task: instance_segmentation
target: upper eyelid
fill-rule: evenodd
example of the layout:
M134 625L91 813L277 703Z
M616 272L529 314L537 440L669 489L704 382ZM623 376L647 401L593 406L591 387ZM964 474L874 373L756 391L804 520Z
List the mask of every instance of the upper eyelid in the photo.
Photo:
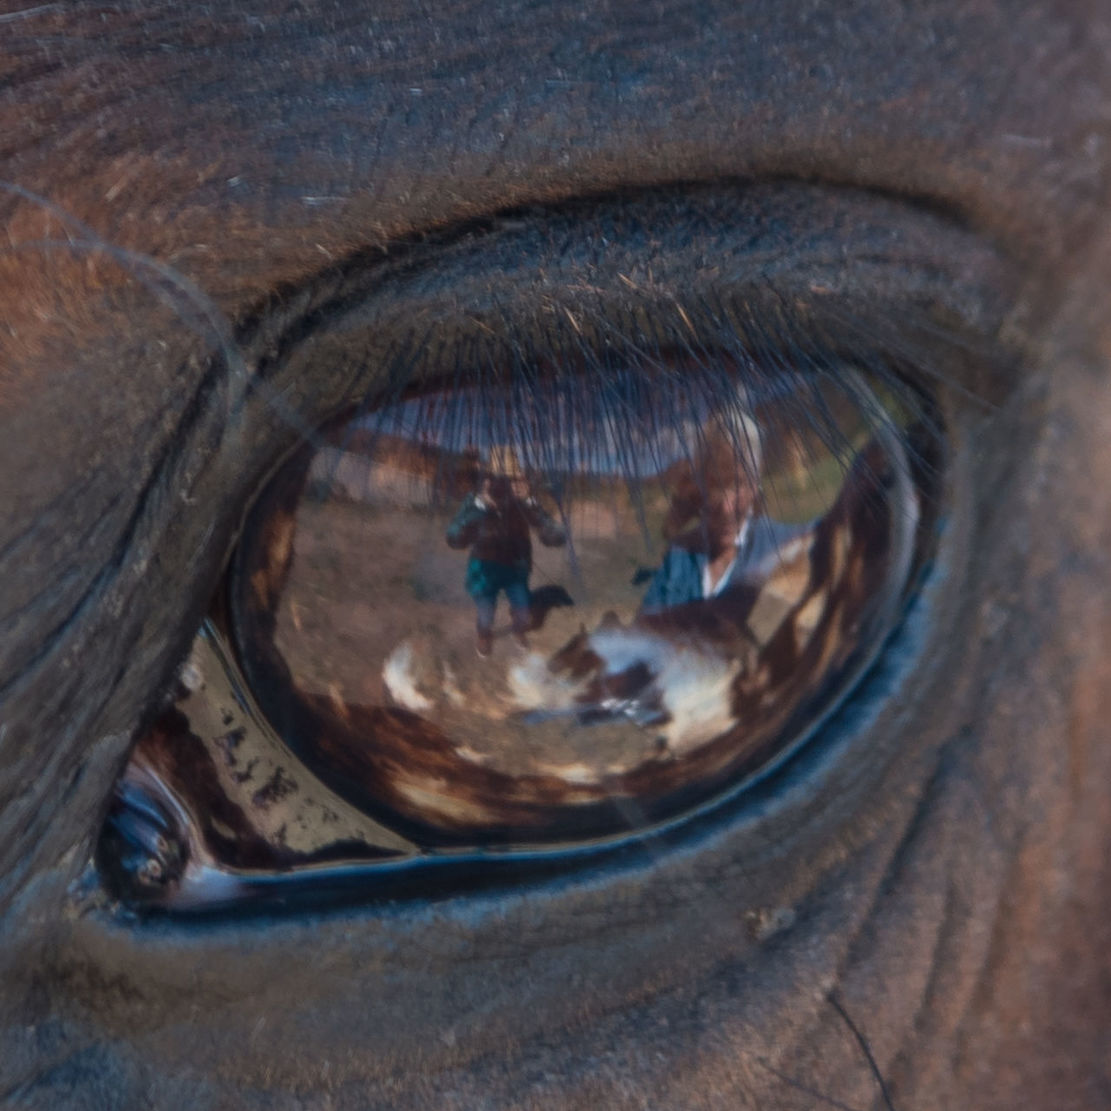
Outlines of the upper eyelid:
M447 349L453 362L558 352L550 337L560 335L563 351L583 342L570 318L602 324L592 342L605 346L652 314L660 326L668 314L675 336L712 346L712 327L700 328L738 302L759 313L762 302L789 323L824 313L826 320L850 318L858 335L886 343L901 330L905 346L912 313L925 325L913 339L927 361L929 343L973 349L981 361L1004 362L998 339L1019 285L1015 266L992 244L938 214L867 193L781 183L720 191L696 191L686 198L652 195L647 202L625 199L497 219L400 247L395 256L355 257L285 300L282 308L248 328L258 381L298 391L306 378L315 385L305 396L318 417L376 386L375 374L395 373L403 361L415 377L427 373L430 347Z

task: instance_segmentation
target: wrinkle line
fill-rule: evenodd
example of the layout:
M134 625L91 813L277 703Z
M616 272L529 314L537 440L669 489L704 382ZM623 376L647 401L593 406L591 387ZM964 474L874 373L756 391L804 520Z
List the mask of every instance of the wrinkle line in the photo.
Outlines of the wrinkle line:
M827 1000L833 1008L837 1012L853 1035L859 1046L879 1087L884 1104L888 1111L896 1111L882 1073L872 1052L868 1040L852 1019L838 998L836 992L831 991L827 996Z

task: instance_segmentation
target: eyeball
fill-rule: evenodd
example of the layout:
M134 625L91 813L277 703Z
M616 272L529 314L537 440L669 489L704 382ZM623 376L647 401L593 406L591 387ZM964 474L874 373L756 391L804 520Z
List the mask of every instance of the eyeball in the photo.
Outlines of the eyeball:
M710 373L682 363L624 369L599 382L574 374L427 388L338 415L277 468L249 510L221 599L194 646L173 705L137 744L102 837L100 857L116 891L139 906L201 907L272 893L379 884L421 865L545 858L636 836L732 795L804 744L870 665L902 612L931 547L937 517L930 491L940 456L940 431L923 398L894 379L881 385L849 365L827 374L784 372L748 381L723 358Z

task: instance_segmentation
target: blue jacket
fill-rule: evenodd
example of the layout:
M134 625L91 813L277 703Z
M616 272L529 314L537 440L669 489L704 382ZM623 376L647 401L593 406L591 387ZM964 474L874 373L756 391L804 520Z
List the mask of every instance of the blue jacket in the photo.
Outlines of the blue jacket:
M737 556L719 593L741 584L762 582L775 568L782 546L813 529L813 522L787 524L764 517L753 517L737 552ZM651 613L693 601L703 600L703 575L710 558L706 553L687 547L675 545L670 548L652 579L641 603L640 613Z

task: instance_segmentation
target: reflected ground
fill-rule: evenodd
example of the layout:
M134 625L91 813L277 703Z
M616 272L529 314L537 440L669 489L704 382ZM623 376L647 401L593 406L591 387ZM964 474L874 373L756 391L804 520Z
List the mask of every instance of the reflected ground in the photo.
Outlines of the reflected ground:
M372 426L340 429L313 459L295 516L291 558L274 621L274 646L303 695L327 700L340 718L349 706L396 706L435 721L463 759L513 775L553 775L595 784L649 762L674 757L721 734L735 723L727 687L773 639L808 587L813 530L836 501L853 456L870 436L861 415L839 398L843 429L836 453L821 441L821 430L777 429L774 408L715 418L640 453L631 476L602 461L579 458L577 470L527 474L521 460L532 445L469 442L462 451L445 451L425 413L381 412ZM505 485L507 502L532 517L517 554L527 613L511 600L512 588L486 593L487 632L471 582L479 548L453 532L466 517L473 532L499 516L486 490L492 481ZM809 637L822 610L812 604L807 615L796 615L795 637ZM722 550L711 567L709 519L716 510ZM668 570L680 548L702 565ZM693 574L704 581L693 583L663 586L663 576ZM421 430L405 436L391 430L408 421ZM712 631L702 610L715 611Z

